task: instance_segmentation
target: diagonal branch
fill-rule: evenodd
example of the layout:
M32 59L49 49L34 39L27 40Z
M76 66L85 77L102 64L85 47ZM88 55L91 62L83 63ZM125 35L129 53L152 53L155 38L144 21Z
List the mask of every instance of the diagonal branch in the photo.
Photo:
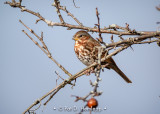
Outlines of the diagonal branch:
M72 76L72 74L68 72L65 68L54 59L51 54L43 40L43 35L41 35L41 38L31 29L24 24L20 19L19 22L25 26L29 31L37 37L42 44L44 46L38 45L40 44L36 41L23 30L21 31L24 32L38 47L53 61L53 62L57 64L56 65L64 71L68 76Z

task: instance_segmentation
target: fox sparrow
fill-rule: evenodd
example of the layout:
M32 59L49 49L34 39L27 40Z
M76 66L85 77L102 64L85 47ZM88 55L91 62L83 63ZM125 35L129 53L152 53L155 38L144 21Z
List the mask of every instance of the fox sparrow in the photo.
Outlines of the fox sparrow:
M75 40L75 44L74 49L76 55L81 62L87 66L91 65L93 63L98 61L98 49L95 47L101 46L101 45L98 41L93 38L92 37L92 36L85 31L79 31L74 35L73 40ZM132 83L130 79L120 70L112 58L110 58L106 59L103 63L100 64L105 65L107 66L104 68L111 69L112 69L118 73L126 82L131 83ZM101 58L105 57L106 51L105 51L103 52L102 53Z

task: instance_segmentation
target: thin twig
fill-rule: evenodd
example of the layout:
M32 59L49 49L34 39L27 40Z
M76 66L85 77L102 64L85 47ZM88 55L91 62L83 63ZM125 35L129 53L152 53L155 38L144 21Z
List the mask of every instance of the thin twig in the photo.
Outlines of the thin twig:
M30 112L34 112L40 108L41 106L41 101L39 105L37 108L36 108L29 111Z
M65 23L63 18L62 17L61 12L60 14L59 4L60 6L60 1L58 0L54 0L54 5L56 8L57 13L62 24L63 23L64 24Z
M101 35L100 22L99 14L98 9L97 7L96 10L96 17L97 15L98 24L95 25L98 26L99 39L97 39L101 42L99 43L103 43L103 39Z
M77 7L75 3L75 0L73 0L74 5L76 8L80 8L81 7Z
M75 95L71 95L72 97L76 97L75 102L79 101L80 100L85 101L83 102L87 102L87 100L86 100L92 93L91 92L89 93L85 96L84 97L80 97Z
M56 85L57 87L57 82L59 79L60 77L64 82L64 80L59 74L59 72L58 74L55 70L55 72L58 77L56 80Z
M67 10L66 7L61 6L58 8L64 11L70 16L81 26L82 26L84 25L80 22L79 21L76 17Z

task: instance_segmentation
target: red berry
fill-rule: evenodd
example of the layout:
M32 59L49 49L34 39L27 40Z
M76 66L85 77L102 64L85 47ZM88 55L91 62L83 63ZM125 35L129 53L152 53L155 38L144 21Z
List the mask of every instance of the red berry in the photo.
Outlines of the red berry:
M89 108L96 108L98 105L98 101L94 98L92 98L88 100L87 105Z

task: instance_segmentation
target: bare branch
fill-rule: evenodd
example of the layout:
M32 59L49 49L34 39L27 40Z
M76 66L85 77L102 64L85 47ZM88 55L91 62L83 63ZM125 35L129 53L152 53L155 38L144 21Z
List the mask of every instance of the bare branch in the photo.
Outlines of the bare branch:
M58 15L61 22L62 23L64 24L65 23L60 12L59 5L60 7L60 1L58 0L54 0L54 6L56 7L56 11Z
M98 32L98 29L93 27L94 28L90 27L82 26L78 25L74 25L67 23L58 23L50 21L41 16L40 14L25 8L25 7L20 5L18 1L18 3L6 2L5 3L5 4L9 4L11 7L15 7L20 8L22 12L27 12L36 16L39 18L36 22L40 21L41 20L45 22L48 26L59 26L75 29L81 29L86 30L92 32ZM117 25L115 24L113 24L111 25L107 28L106 27L102 28L101 29L101 33L107 33L119 35L145 35L157 33L157 31L139 31L133 32L135 31L130 32L126 31L120 31L110 30L117 27Z
M106 48L116 46L120 46L122 44L126 44L130 45L137 44L136 42L140 42L146 39L155 37L160 35L159 31L157 34L141 35L143 36L135 37L131 38L131 37L127 39L124 40L124 39L120 41L116 42L113 42L109 44L106 44ZM146 42L149 43L149 42L150 41ZM157 41L157 40L156 39L156 41Z
M20 20L20 24L21 22L30 32L36 36L43 45L44 46L40 46L38 42L36 41L23 30L24 33L38 46L51 60L55 63L56 63L56 65L64 71L68 76L72 76L72 74L68 72L65 68L54 59L51 54L43 40L43 36L41 33L42 38L39 37L33 30L28 27Z

